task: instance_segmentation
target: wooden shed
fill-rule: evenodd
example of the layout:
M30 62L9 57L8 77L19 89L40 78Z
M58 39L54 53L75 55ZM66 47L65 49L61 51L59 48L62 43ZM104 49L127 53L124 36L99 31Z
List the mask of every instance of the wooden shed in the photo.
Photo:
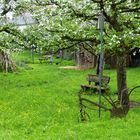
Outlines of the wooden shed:
M75 53L75 60L77 65L84 68L92 68L96 66L97 56L92 54L83 48L80 48L78 52L77 50Z

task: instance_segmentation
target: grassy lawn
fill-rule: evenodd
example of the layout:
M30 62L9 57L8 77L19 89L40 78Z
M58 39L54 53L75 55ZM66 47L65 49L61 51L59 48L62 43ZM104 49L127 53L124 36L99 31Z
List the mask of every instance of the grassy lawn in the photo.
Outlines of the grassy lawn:
M126 117L122 119L111 119L108 112L102 112L100 120L98 117L98 111L89 112L91 117L89 121L83 123L79 121L79 105L77 93L78 93L81 84L87 83L86 78L87 74L96 72L92 69L88 70L74 70L60 69L59 66L61 65L40 64L36 63L34 64L30 64L31 69L23 69L15 73L11 73L7 74L0 73L0 140L127 140L140 140L140 108L131 109ZM140 68L135 68L131 69L128 69L128 85L130 88L140 84ZM104 73L112 78L109 85L112 93L116 92L116 74L115 70L105 70ZM131 96L135 100L140 100L140 89L135 92L135 94Z

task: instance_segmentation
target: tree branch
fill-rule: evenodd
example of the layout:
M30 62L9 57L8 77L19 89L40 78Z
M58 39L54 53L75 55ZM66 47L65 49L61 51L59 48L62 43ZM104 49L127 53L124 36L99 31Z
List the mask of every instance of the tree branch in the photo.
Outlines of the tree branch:
M115 3L116 6L121 4L127 1L128 0L120 0L120 2Z
M38 5L41 6L48 6L51 5L49 6L54 5L61 7L59 3L53 0L48 1L48 2L37 0L34 1L37 3L33 3Z
M15 36L18 34L17 30L9 28L10 27L5 26L1 28L0 31L1 32L5 32L11 34Z
M45 30L47 30L49 32L55 33L54 32L58 33L62 33L63 31L62 30L54 29L53 30L45 28Z
M95 37L93 38L94 37L88 38L73 38L67 35L63 36L62 39L65 39L71 41L79 41L84 42L85 41L89 41L99 44L99 39L98 41Z
M98 0L90 0L95 3L100 3L102 1Z
M10 0L5 0L3 3L4 7L2 9L1 16L3 16L7 14L11 9L11 6L9 4Z
M140 7L131 9L128 7L123 7L119 8L121 9L120 13L131 12L140 12Z
M73 7L69 7L72 11L75 16L81 18L88 19L92 20L90 19L94 20L98 20L97 17L97 15L88 15L85 13L78 11L76 11ZM73 16L73 15L72 14L72 16Z
M73 44L66 47L59 48L56 52L53 53L56 54L61 50L67 50L74 47L75 46L81 43L82 42L77 42Z

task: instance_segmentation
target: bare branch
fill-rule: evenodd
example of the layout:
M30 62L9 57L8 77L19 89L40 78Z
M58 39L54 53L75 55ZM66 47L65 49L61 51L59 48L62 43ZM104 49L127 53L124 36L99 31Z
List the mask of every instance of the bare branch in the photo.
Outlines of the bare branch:
M93 55L97 55L94 53L95 51L91 45L87 42L84 43L91 48L91 50L84 46L84 49L91 53ZM94 50L94 51L93 52L93 50Z

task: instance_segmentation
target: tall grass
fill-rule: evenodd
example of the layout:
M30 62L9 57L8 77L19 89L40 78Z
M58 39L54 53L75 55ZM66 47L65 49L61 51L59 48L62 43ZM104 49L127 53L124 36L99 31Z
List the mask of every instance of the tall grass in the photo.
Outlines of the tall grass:
M58 65L52 64L54 65L42 63L44 64L34 63L36 64L27 64L31 69L23 69L15 73L3 74L5 73L0 73L0 140L95 140L126 140L124 139L136 140L140 139L140 108L131 109L126 117L121 119L111 119L108 112L102 112L100 120L98 117L98 111L89 111L90 116L90 120L86 122L80 122L79 113L79 104L77 95L81 84L87 84L86 78L87 74L91 73L95 73L95 69L85 70L72 70L60 69ZM140 78L139 71L140 73L140 68L135 68L131 69L128 69L128 86L133 87L136 85L140 85ZM116 92L116 74L115 70L105 70L103 74L110 76L111 80L109 84L111 93ZM133 95L133 100L140 101L140 90L136 90ZM95 95L91 98L97 98L97 95Z

